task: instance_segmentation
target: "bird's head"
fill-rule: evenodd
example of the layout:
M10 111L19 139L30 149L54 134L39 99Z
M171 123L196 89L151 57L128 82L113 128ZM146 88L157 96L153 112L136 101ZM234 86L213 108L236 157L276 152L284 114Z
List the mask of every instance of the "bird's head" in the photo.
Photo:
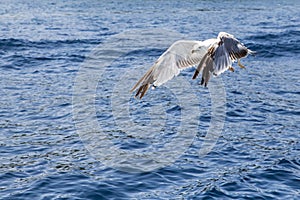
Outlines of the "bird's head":
M228 33L224 32L220 32L218 35L218 39L220 39L224 37L227 37L234 38L234 36Z

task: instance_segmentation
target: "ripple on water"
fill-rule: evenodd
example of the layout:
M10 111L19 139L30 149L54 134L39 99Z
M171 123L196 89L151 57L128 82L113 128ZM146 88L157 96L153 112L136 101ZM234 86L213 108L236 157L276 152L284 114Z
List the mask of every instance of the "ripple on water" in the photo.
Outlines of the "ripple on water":
M233 3L182 1L178 3L150 1L123 2L81 1L42 1L33 3L16 0L3 0L0 16L0 158L0 195L2 199L200 199L244 199L296 199L300 197L299 176L300 165L299 154L300 149L299 134L300 127L299 54L299 9L294 1L277 2L265 1L256 5L252 2ZM188 69L181 74L191 85L192 89L184 92L194 92L199 102L199 127L192 144L178 160L169 166L146 173L126 173L106 166L94 158L86 148L77 134L72 117L72 100L73 84L78 70L93 49L105 44L108 38L128 30L145 29L163 28L184 34L184 39L205 39L216 35L220 31L226 31L235 35L252 50L257 51L256 55L243 60L248 69L238 69L233 73L226 72L222 76L226 89L226 118L223 131L212 151L204 157L199 157L198 153L210 123L211 117L211 102L208 90L198 85L199 80L190 80L194 69ZM95 97L95 105L97 118L104 131L109 133L114 144L125 150L146 149L156 142L162 146L172 140L181 122L182 109L175 95L165 87L160 87L149 92L144 101L128 100L131 120L147 127L150 119L164 127L144 141L142 137L130 137L117 127L112 112L111 93L109 89L125 70L140 66L151 66L155 60L168 46L155 45L158 39L149 37L152 46L129 52L123 57L114 61L106 71L106 75L98 85ZM165 116L150 112L152 106L163 106ZM165 43L172 43L175 38L165 38ZM113 53L109 48L106 53Z

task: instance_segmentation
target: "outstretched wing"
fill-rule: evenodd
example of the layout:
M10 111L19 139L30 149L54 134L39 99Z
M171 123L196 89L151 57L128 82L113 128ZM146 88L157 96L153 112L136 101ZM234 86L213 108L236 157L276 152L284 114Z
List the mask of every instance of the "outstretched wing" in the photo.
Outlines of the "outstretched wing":
M229 35L224 35L218 39L221 39L211 56L214 62L214 68L213 73L214 75L218 75L229 69L234 61L241 58L246 57L250 51L241 43L235 38Z
M135 96L141 98L143 97L151 85L155 87L159 86L168 81L179 74L181 70L190 67L199 63L205 54L207 50L207 46L203 45L201 41L185 40L180 40L171 45L167 51L162 54L159 58L154 64L145 74L134 86L131 90L131 92L135 91L138 88L137 92Z

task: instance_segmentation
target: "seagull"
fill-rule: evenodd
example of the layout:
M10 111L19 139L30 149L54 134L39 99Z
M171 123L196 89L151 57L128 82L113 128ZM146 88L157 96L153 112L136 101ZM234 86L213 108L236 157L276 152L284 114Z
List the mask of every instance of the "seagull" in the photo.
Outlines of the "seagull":
M132 93L137 89L135 97L141 99L152 85L155 88L167 82L180 73L180 71L195 65L196 69L192 78L192 79L196 79L199 73L202 72L202 77L200 85L204 85L206 88L211 75L217 76L228 70L234 72L232 65L236 60L239 67L244 68L246 67L240 63L240 59L246 57L254 52L249 49L231 34L224 32L220 32L217 38L208 39L203 41L191 40L179 40L174 43L160 56L154 64L134 86L131 90Z

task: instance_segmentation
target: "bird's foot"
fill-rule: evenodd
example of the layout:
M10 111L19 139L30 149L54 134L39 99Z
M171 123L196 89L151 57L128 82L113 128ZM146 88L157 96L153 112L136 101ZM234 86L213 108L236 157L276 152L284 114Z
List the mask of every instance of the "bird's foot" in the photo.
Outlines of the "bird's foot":
M242 64L241 63L239 59L238 60L238 66L241 68L245 69L246 67Z
M233 72L236 70L232 67L229 67L229 69L232 73Z

